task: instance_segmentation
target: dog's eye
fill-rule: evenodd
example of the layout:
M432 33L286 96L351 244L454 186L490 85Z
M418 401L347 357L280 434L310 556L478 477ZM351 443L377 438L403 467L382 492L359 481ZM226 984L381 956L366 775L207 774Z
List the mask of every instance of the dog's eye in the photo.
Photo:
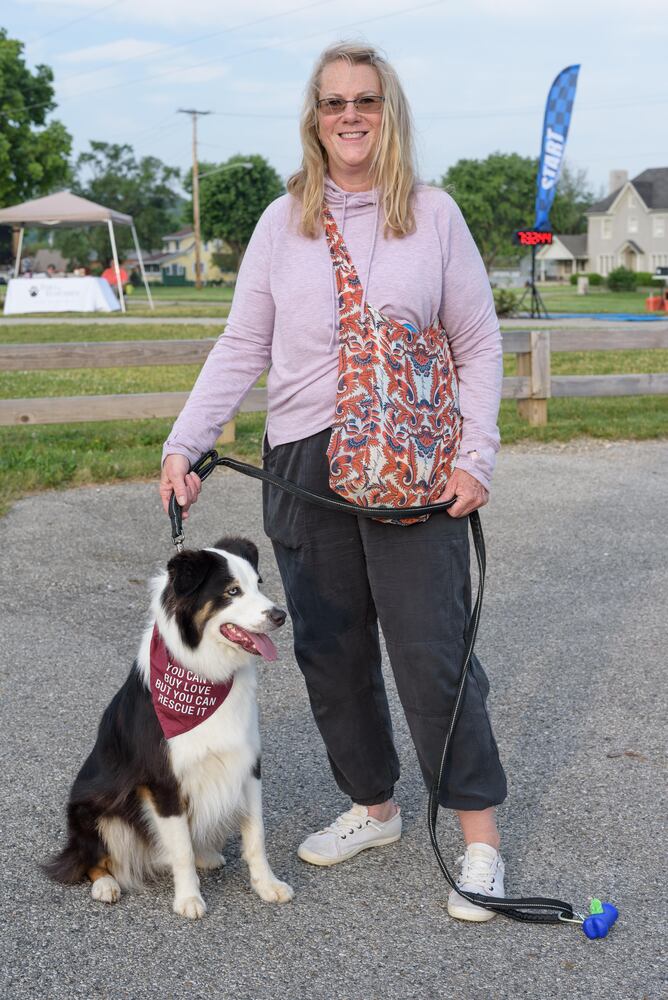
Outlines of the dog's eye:
M257 581L259 585L261 585L263 584L263 580L261 576L258 575L258 579Z
M238 596L242 593L241 588L237 586L234 586L227 589L226 592L227 595L233 597Z

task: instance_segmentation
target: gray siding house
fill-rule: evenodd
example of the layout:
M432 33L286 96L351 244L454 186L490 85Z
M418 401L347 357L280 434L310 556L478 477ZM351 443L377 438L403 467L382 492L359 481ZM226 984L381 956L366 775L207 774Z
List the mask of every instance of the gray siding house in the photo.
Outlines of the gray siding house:
M646 170L629 181L626 171L612 171L611 176L611 193L603 200L593 205L587 214L588 220L587 248L588 254L588 270L605 276L616 267L623 266L634 271L655 271L657 267L668 267L668 167Z

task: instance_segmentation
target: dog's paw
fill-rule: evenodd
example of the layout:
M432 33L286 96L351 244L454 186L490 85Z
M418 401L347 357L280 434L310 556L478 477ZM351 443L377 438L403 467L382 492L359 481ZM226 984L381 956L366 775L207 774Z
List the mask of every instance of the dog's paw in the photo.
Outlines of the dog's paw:
M93 899L107 903L115 903L120 899L121 893L120 887L116 879L110 875L98 878L92 885L91 890L91 895Z
M195 863L197 868L201 870L214 870L226 866L226 859L221 853L214 851L202 851L197 855Z
M275 878L270 880L254 882L252 884L255 891L264 901L269 902L284 903L290 901L294 895L294 891L290 885Z
M175 898L173 906L174 912L189 919L199 919L203 917L206 912L206 905L200 894L181 898Z

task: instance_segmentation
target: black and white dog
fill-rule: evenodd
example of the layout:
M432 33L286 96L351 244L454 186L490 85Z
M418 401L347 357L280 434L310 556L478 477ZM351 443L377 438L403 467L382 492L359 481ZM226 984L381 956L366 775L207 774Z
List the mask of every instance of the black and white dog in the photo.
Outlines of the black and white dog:
M63 851L44 866L49 877L68 884L90 877L93 899L116 903L123 888L135 886L159 870L170 869L174 880L174 912L195 919L205 914L196 868L213 869L225 863L220 851L228 832L241 828L243 852L255 892L267 902L286 902L292 898L292 888L275 877L266 858L262 811L255 657L276 660L276 649L266 633L283 626L286 615L259 591L257 546L245 539L223 538L211 549L184 551L172 558L166 571L153 580L152 616L130 674L103 714L94 748L73 783L68 808L68 842Z

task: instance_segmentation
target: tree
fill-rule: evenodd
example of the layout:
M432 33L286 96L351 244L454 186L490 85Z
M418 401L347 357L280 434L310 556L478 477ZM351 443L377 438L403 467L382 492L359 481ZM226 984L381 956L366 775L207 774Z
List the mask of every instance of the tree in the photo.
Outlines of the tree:
M496 152L483 160L460 160L449 169L440 183L455 198L470 228L488 270L500 259L515 259L523 252L512 243L512 234L515 230L533 225L538 163L537 159ZM551 215L552 226L556 232L586 232L585 210L593 200L584 171L571 171L564 164Z
M178 225L181 213L182 198L176 189L181 172L152 156L137 159L131 146L91 141L89 151L81 153L77 159L74 171L73 192L108 207L133 216L140 244L147 251L161 246L161 237ZM64 231L58 235L58 245L68 258L83 263L87 262L89 252L92 248L101 262L112 255L107 230L98 226L85 234L78 231ZM131 232L125 227L119 227L116 234L119 253L122 257L133 246Z
M562 168L550 217L553 229L555 233L575 234L587 232L587 224L586 211L594 202L597 198L590 186L586 170L573 168L565 161Z
M216 167L208 165L206 172L203 168L200 186L200 210L202 238L206 240L218 238L224 240L241 259L259 218L266 207L285 191L280 177L266 159L259 155L245 156L238 154ZM244 162L252 163L252 168L243 167ZM216 171L204 177L209 168Z
M55 107L52 70L48 66L38 65L33 73L28 69L23 58L23 45L20 41L8 38L6 30L0 28L0 205L6 206L48 193L67 182L69 171L68 159L73 139L59 121L46 122L48 115Z

